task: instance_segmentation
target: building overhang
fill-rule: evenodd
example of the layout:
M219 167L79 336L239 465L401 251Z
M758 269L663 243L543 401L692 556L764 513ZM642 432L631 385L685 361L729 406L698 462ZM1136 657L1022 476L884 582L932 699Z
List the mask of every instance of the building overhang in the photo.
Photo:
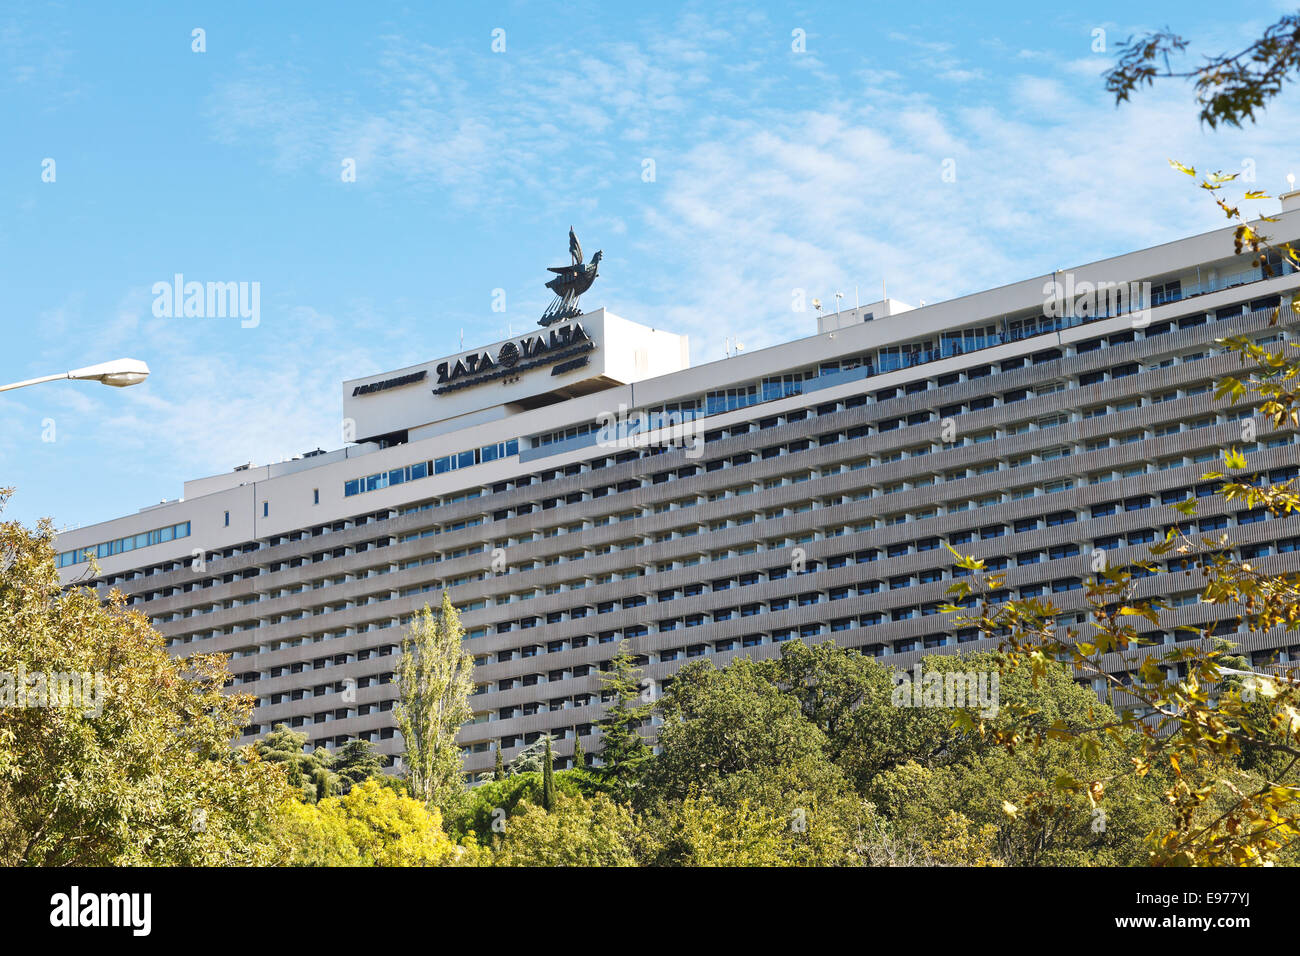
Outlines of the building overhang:
M360 442L380 439L447 422L499 410L493 417L544 406L621 385L674 372L689 367L688 338L624 320L601 308L521 335L409 367L343 382L343 415L349 440Z

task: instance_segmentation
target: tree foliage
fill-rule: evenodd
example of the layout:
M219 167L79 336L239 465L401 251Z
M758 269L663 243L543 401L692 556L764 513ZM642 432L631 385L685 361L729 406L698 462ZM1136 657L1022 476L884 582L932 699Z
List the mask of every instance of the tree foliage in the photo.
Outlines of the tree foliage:
M557 794L554 772L551 738L548 734L545 739L545 756L543 770L542 805L544 810L550 812L555 809Z
M1105 569L1086 588L1090 622L1083 628L1054 626L1058 609L1043 600L991 603L986 596L1001 585L1001 575L986 573L980 561L963 557L960 564L978 575L974 583L953 585L959 597L983 596L969 620L989 636L1000 635L1009 664L1041 680L1060 674L1101 684L1116 710L1098 707L1085 714L1049 716L1033 705L1016 707L1012 724L992 730L994 738L1014 752L1059 741L1093 757L1111 740L1137 741L1130 767L1101 769L1055 781L1035 798L1049 802L1064 792L1105 792L1132 778L1160 780L1169 818L1148 833L1147 861L1171 866L1277 863L1293 851L1300 832L1300 778L1300 670L1254 672L1215 631L1222 624L1256 633L1295 629L1300 619L1300 574L1265 574L1235 556L1228 536L1194 536L1182 519L1196 514L1197 502L1193 499L1170 506L1168 533L1137 566ZM1220 381L1219 396L1262 395L1261 409L1274 423L1294 426L1300 361L1294 353L1269 352L1242 340L1226 339L1219 344L1240 357L1249 375ZM1225 451L1223 469L1205 474L1221 498L1283 517L1298 509L1293 480L1272 486L1263 474L1253 473L1240 450ZM1200 604L1217 609L1215 618L1199 628L1169 620L1177 614L1154 595L1186 585L1165 582L1174 577L1200 581ZM1163 643L1164 628L1182 636L1172 648Z
M355 786L345 795L327 798L315 804L291 801L283 807L282 833L291 849L290 864L303 866L424 866L452 864L460 861L463 852L442 832L440 812L418 800L403 796L376 780L368 779Z
M375 751L372 743L367 739L355 738L346 742L334 756L333 771L338 776L343 793L348 793L354 787L369 779L382 779L384 775L384 759Z
M9 705L0 707L0 864L57 866L262 864L276 859L272 820L287 791L282 773L250 750L236 751L229 745L247 721L253 705L247 696L222 693L228 676L224 655L196 655L181 661L170 656L157 632L114 591L106 602L86 588L63 589L54 567L53 528L44 521L32 532L15 522L0 523L0 622L0 671L16 696L18 675L87 675L91 687L103 682L95 707ZM0 508L9 494L0 490Z
M493 865L510 866L630 866L636 863L635 849L638 833L633 813L600 792L591 797L561 794L556 795L551 811L531 802L520 805L519 810L505 819L501 837L491 858Z
M290 787L299 792L302 800L313 802L342 793L343 784L336 770L336 759L327 748L317 748L309 753L304 749L309 738L306 733L293 731L284 724L278 724L254 746L260 758L283 769Z
M601 734L601 765L598 772L618 799L628 799L636 784L642 766L650 759L651 749L640 732L640 727L648 722L654 707L653 702L642 702L642 691L633 657L625 643L621 643L607 671L601 673L602 692L612 697L612 706L595 725Z
M464 785L461 755L456 737L461 727L472 715L468 700L473 690L473 658L463 646L463 626L446 590L437 614L426 605L404 633L396 673L399 697L393 713L406 745L405 766L412 795L430 805L449 811L461 797Z
M1206 57L1200 66L1180 71L1171 66L1171 59L1186 52L1188 41L1167 29L1128 39L1121 46L1121 57L1106 77L1106 89L1116 97L1116 103L1127 101L1135 90L1153 85L1156 79L1179 78L1193 80L1201 121L1212 128L1221 124L1240 128L1246 121L1255 122L1260 111L1300 72L1300 14L1287 14L1268 27L1260 37L1238 52Z

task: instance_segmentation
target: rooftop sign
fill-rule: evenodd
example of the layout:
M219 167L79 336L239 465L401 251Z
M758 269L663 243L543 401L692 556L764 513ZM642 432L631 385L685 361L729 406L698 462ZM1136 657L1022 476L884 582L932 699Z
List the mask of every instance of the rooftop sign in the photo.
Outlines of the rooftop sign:
M566 372L587 363L585 353L594 349L594 342L579 320L553 327L544 332L504 342L495 350L481 350L439 363L435 368L438 387L433 389L434 395L516 375L527 370L553 364L553 374L559 374L560 366L555 363L564 362ZM573 364L564 360L575 360L579 358L583 360Z

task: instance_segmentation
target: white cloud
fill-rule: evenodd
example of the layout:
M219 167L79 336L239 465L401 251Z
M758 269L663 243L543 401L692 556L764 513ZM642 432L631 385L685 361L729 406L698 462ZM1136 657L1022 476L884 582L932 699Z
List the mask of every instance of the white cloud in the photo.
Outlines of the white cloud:
M1258 128L1209 134L1198 125L1188 89L1158 86L1116 110L1097 77L1103 58L1067 58L979 39L1012 69L963 65L957 46L898 35L891 39L921 51L924 74L900 73L864 57L835 64L789 52L788 33L760 19L719 26L696 15L680 21L681 29L586 46L580 55L553 48L468 57L391 36L360 77L371 85L356 97L286 64L241 63L215 87L207 109L214 137L260 154L274 175L337 178L342 157L357 159L360 187L405 196L412 190L438 191L458 204L587 223L607 254L597 302L630 319L691 334L696 362L720 358L723 336L740 337L751 350L815 330L814 315L790 310L794 289L833 305L834 291L873 302L886 279L893 297L933 302L1218 226L1218 213L1165 159L1229 168L1254 157L1263 189L1278 189L1288 168L1295 111L1280 101ZM177 480L249 460L268 462L317 446L338 447L339 380L435 357L408 334L428 308L377 296L353 302L266 301L259 329L153 319L145 290L128 290L110 322L86 337L85 348L116 354L147 338L156 375L146 385L104 398L87 390L49 395L57 415L118 454L143 456L169 446ZM48 345L81 320L77 301L50 310ZM29 431L40 409L32 404L0 424ZM640 182L642 158L656 159L657 183ZM955 159L956 182L940 177L947 158ZM952 85L978 82L979 97Z

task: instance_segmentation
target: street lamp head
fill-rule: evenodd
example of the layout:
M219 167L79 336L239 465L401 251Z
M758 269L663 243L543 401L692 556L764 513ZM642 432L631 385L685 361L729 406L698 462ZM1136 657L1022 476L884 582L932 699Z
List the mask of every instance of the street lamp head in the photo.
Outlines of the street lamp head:
M67 372L67 378L78 380L95 381L114 387L126 387L141 383L151 374L145 362L133 359L120 359Z

